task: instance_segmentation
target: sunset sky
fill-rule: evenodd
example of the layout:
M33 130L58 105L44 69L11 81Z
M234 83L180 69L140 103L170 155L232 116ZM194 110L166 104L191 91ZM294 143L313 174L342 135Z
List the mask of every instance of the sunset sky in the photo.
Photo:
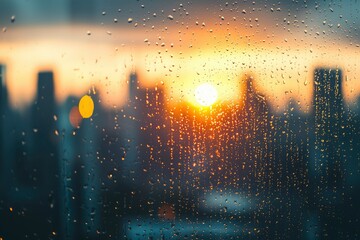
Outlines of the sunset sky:
M144 1L107 1L101 4L91 0L86 7L84 1L36 1L27 7L18 0L0 2L0 13L6 8L12 10L4 12L0 18L0 63L7 66L7 83L12 105L21 109L33 99L35 94L37 73L41 70L53 70L55 74L57 99L61 102L70 94L81 96L94 86L100 91L102 101L106 106L123 105L127 95L127 82L130 72L137 71L142 86L151 86L156 83L165 85L169 97L175 101L195 102L195 88L204 83L212 83L217 89L220 101L238 100L241 93L240 82L245 74L253 75L258 89L273 103L273 108L282 110L291 96L299 102L302 109L306 110L311 101L313 85L313 69L320 66L337 67L343 69L345 99L351 103L356 100L360 92L359 78L360 74L359 64L360 36L358 12L360 8L359 3L352 1L343 4L324 2L279 3L275 1L251 2L199 1L192 3L176 1L163 7L160 1L152 1L151 4Z

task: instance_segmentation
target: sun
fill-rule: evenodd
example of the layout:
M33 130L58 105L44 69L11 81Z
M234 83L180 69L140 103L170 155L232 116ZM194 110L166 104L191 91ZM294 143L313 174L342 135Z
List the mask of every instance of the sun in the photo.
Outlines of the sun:
M218 97L218 94L216 88L212 85L208 83L204 83L196 88L195 91L195 97L197 102L202 106L210 106L215 103Z

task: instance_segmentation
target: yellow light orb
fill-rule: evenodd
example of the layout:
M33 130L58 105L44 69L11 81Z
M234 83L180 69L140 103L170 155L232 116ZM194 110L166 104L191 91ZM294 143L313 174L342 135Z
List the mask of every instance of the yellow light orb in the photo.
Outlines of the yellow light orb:
M92 116L94 109L94 103L92 99L89 95L85 95L80 99L79 104L79 111L82 117L85 118L90 118Z
M197 87L195 91L195 96L196 100L200 105L205 106L210 106L215 103L218 97L218 94L216 89L213 85L206 83Z

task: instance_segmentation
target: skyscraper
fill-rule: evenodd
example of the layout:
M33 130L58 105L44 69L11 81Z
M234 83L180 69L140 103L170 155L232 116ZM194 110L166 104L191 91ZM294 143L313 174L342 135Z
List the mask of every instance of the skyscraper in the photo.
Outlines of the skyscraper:
M61 226L64 231L63 238L61 239L81 239L81 224L85 222L85 220L81 219L83 208L80 207L82 203L81 192L83 189L83 183L80 175L83 164L81 160L81 148L83 141L82 142L81 130L78 129L78 126L81 122L81 116L78 110L77 106L79 102L78 98L70 95L65 102L59 108L59 114L58 125L61 130L61 136L62 140L59 143L58 151L60 162L60 196L64 199L60 203L59 209L61 214ZM86 141L92 141L92 139L86 139Z
M99 116L103 116L100 109L99 95L95 94L96 90L91 96L94 102L94 108L96 112L90 119L83 119L80 132L83 141L80 147L79 145L82 164L80 173L82 186L81 195L82 206L81 213L82 235L91 238L95 237L100 228L101 220L100 222L101 214L100 208L101 206L101 171L101 165L99 165L98 157L101 137L101 132L97 129L103 129L101 126L101 121L99 120Z
M263 96L255 89L253 77L247 75L243 82L243 109L240 113L238 120L240 128L240 140L238 144L239 150L243 156L241 160L243 166L240 172L245 173L242 177L246 176L247 181L243 181L245 186L255 192L259 191L260 186L257 186L257 183L265 182L263 181L264 174L262 173L265 161L268 156L268 147L267 143L269 128L269 116L268 118L269 111L267 102L264 96Z
M3 140L5 136L4 133L4 122L5 114L7 106L7 91L4 79L5 79L5 67L4 65L0 65L0 130L1 128L0 137L0 175L2 176L4 175L1 171L4 167L4 161L5 156L4 149L4 142ZM0 176L1 183L0 185L4 183L3 179ZM2 193L0 193L0 196L2 196Z
M314 154L314 161L312 167L313 173L315 177L316 184L322 188L329 188L326 190L335 190L340 187L342 183L343 173L342 166L344 161L343 157L342 134L342 130L344 123L344 113L342 89L342 71L338 69L328 69L320 68L315 70L314 81L313 109L314 119L314 126L315 134L314 145L315 149Z
M34 135L34 147L33 145L35 163L35 167L38 172L38 183L41 185L45 185L50 184L49 179L52 179L56 172L49 172L57 164L56 159L55 124L54 115L56 114L55 109L54 84L53 72L39 72L38 77L37 94L32 111L32 124Z
M53 72L41 72L38 74L37 95L32 110L32 125L33 131L32 162L31 166L34 173L32 186L37 190L33 193L37 195L42 199L48 199L47 204L43 203L39 206L41 210L38 214L43 214L48 220L47 226L43 226L44 232L45 233L52 231L59 233L59 213L58 208L60 199L58 195L59 187L59 164L57 145L58 137L56 127L57 115L56 110L54 90L54 83Z
M146 95L146 91L140 88L139 80L136 73L131 73L129 81L129 93L128 102L127 106L125 110L125 118L123 122L124 138L124 143L127 150L124 165L124 170L125 182L136 184L142 180L138 176L141 166L139 158L139 149L140 141L139 137L140 133L141 122L144 116L144 112Z
M164 89L157 86L153 88L146 88L146 94L143 105L143 117L141 118L140 127L142 131L140 133L140 152L143 169L146 169L146 173L150 180L145 183L148 187L149 186L148 182L157 183L151 187L157 190L164 190L164 185L162 181L157 181L157 179L167 179L171 178L169 175L173 168L170 165L174 164L170 161L169 162L170 157L168 149L166 146L167 136L165 125L165 108ZM161 185L160 189L155 187Z
M4 102L4 93L5 87L3 81L4 77L4 73L5 67L2 65L0 65L0 128L3 129L3 124ZM2 135L1 133L0 140L0 154L2 154L3 153L2 148ZM0 159L4 159L1 157L0 155Z
M315 70L314 77L313 111L314 135L312 151L312 155L310 161L311 185L313 189L313 193L310 197L310 202L314 204L315 215L318 223L316 223L319 227L317 229L320 239L339 239L343 238L343 233L339 221L344 218L343 214L344 210L343 202L344 174L343 167L345 163L345 157L343 133L344 123L344 111L342 89L342 71L338 69L330 69L320 68Z

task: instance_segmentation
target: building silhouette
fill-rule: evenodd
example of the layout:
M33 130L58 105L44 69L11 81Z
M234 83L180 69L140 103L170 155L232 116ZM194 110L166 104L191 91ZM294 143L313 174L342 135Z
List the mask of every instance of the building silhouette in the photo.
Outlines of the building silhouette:
M0 154L5 155L1 168L6 170L1 174L4 179L1 179L2 183L6 183L2 197L5 202L5 206L10 204L14 208L25 213L21 215L10 214L2 231L7 236L14 238L20 239L30 235L36 238L48 238L50 235L56 238L61 235L61 230L59 226L60 221L60 217L58 209L61 199L59 196L59 161L57 151L57 137L56 122L57 116L55 99L54 94L54 82L52 72L42 72L38 74L37 93L34 103L30 108L21 113L14 111L7 110L4 115L6 120L3 124L1 133L7 134L7 140L4 148ZM8 109L8 105L7 100L2 103L2 109ZM19 227L22 231L17 231Z
M144 185L148 188L150 187L154 193L157 193L164 190L164 179L170 178L171 167L171 163L169 154L169 150L167 146L167 132L165 118L165 105L164 92L161 87L155 86L154 88L145 88L145 95L143 111L143 115L140 121L140 152L142 165L143 169L146 169L146 173L142 172L147 176L147 180Z
M59 196L59 168L60 162L58 156L58 132L56 124L57 124L57 111L55 99L55 89L53 72L47 71L38 73L37 94L32 109L31 114L33 134L31 150L32 154L31 164L34 193L34 195L38 197L40 204L40 212L47 220L43 227L44 234L50 234L53 232L60 234L59 224L60 217L58 209L61 199Z
M100 139L102 139L101 131L102 127L101 122L102 113L101 111L98 93L94 94L95 90L91 96L94 102L94 113L90 119L83 119L81 124L80 133L83 140L80 149L81 161L82 165L81 172L81 180L82 186L81 201L83 206L81 214L82 218L81 217L83 236L88 236L91 238L95 238L100 228L101 213L100 208L102 204L101 199L101 177L100 173L102 168L98 160L98 156L100 149Z
M79 129L81 121L81 117L77 107L79 100L77 97L69 96L63 104L59 108L59 113L58 124L60 131L60 138L62 139L59 143L58 151L60 163L59 175L60 177L60 196L62 196L63 201L61 201L58 209L61 215L61 227L63 231L62 239L80 239L82 232L81 223L84 222L81 218L81 198L82 184L81 167L82 165L80 152L82 144L80 131Z
M7 108L7 96L6 91L7 91L5 83L5 76L6 74L4 65L0 65L0 125L1 129L4 129L3 126L5 115L4 117L5 111L6 106ZM1 134L0 139L0 154L4 153L3 152L2 150L3 144L3 137ZM3 156L0 156L0 159L3 159Z
M342 82L342 71L339 69L328 69L320 68L315 70L314 77L313 111L314 119L314 161L312 165L312 170L314 175L316 184L318 184L320 191L337 191L342 186L344 177L343 166L345 160L343 157L343 140L344 114Z
M294 99L290 99L286 109L280 114L272 114L271 124L273 128L268 130L271 136L268 141L269 141L271 156L267 160L266 173L268 186L266 185L267 192L266 197L268 206L267 210L270 217L267 222L262 225L266 227L267 236L266 239L270 238L275 239L303 239L304 235L303 231L306 218L306 212L308 208L308 188L309 182L308 169L309 153L308 155L309 137L309 116L301 112L297 103Z
M344 238L344 225L341 224L341 219L344 219L344 193L343 195L345 181L344 168L346 161L345 147L343 135L344 133L345 117L342 88L342 73L341 69L319 68L314 71L313 117L313 138L310 151L310 163L311 185L312 193L309 198L313 208L314 212L312 216L318 228L314 230L321 240L330 236L330 239L340 239Z
M137 75L134 71L130 76L129 81L129 94L127 104L124 110L125 115L123 120L122 125L124 136L124 142L126 154L125 159L123 172L124 180L129 183L133 184L133 186L139 186L142 180L138 178L141 172L141 158L139 149L140 143L141 126L141 122L145 114L145 106L146 108L145 100L146 94L145 90L140 87L140 83Z
M4 164L6 160L5 151L5 141L4 141L6 137L5 124L5 120L8 106L6 82L5 83L6 75L6 68L4 65L0 65L0 127L1 131L0 136L0 188L3 190L0 190L0 197L3 198L3 191L6 187L2 185L5 184L5 179L2 178L6 175L3 173L5 165ZM4 199L0 199L0 201L2 200Z
M36 184L39 184L40 189L46 190L41 193L50 194L46 192L53 187L52 185L54 181L53 177L58 174L58 163L59 165L57 154L57 136L56 122L57 114L56 110L54 81L52 72L40 72L38 76L37 95L32 110L32 126L34 134L33 135L33 166L37 173L36 176ZM45 181L46 179L50 181Z
M131 74L129 80L129 99L124 109L107 110L100 105L99 95L94 91L90 94L96 106L92 118L82 119L77 109L79 98L70 96L58 109L54 94L55 88L53 72L39 72L37 92L32 106L20 113L9 107L5 80L5 66L0 65L0 125L1 129L0 148L0 213L7 221L0 225L0 237L21 239L25 237L39 239L95 239L122 238L126 236L160 236L159 231L168 223L180 229L179 236L183 235L180 222L185 219L190 222L195 219L209 226L220 219L226 224L231 223L241 232L248 227L256 239L343 239L349 236L359 236L353 224L358 222L357 210L359 205L353 201L359 196L359 181L358 160L360 155L359 146L360 112L355 110L352 116L347 113L343 103L341 70L320 68L315 70L314 81L313 112L306 114L301 112L297 103L292 99L283 113L270 112L267 100L257 89L253 78L246 75L243 81L240 102L215 104L211 107L195 108L186 103L168 105L163 85L150 88L142 87L135 72ZM200 226L196 226L189 232L204 229ZM209 227L203 234L218 230ZM232 230L227 229L225 234L236 235ZM207 203L213 199L212 207ZM10 207L17 210L10 212Z
M243 107L239 115L238 122L240 123L238 129L240 138L238 144L240 154L242 163L237 163L242 168L239 172L243 172L240 182L242 187L249 190L254 193L258 193L263 192L265 185L260 186L266 182L264 177L265 164L269 154L269 149L268 142L270 130L269 108L265 97L256 90L254 85L255 85L253 77L245 75L245 79L243 81L243 96L242 101Z

